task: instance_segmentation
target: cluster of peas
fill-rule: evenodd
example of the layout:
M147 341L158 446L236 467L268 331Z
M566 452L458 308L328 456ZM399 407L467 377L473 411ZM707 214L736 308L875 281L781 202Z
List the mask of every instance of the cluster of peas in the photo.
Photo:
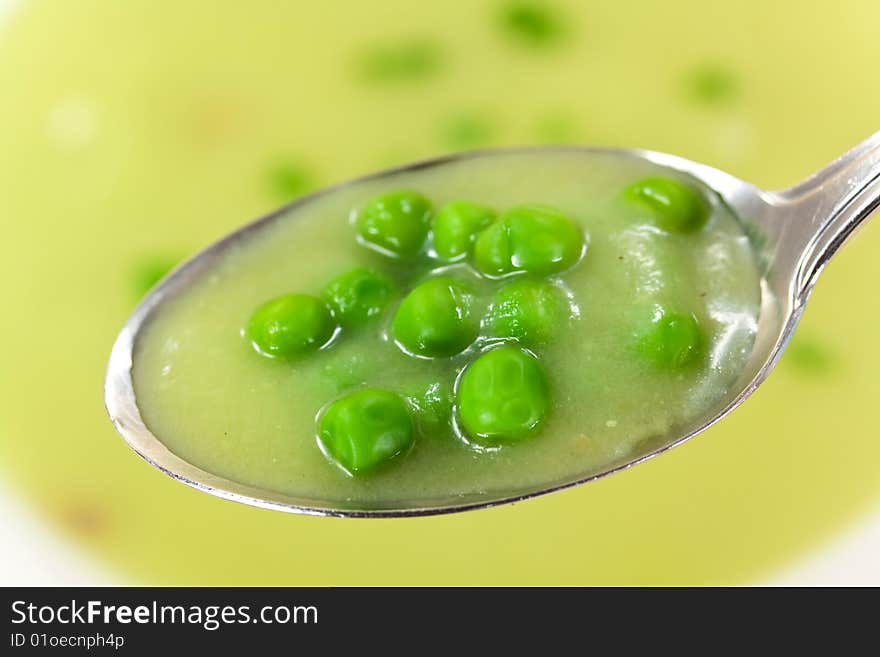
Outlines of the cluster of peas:
M474 293L465 282L440 274L417 285L400 301L389 328L397 347L414 358L450 358L473 346L483 324L497 340L466 366L455 387L455 422L462 439L481 447L493 447L534 436L543 424L551 404L546 373L530 348L547 342L565 312L566 302L559 287L545 279L573 267L585 252L585 237L579 226L561 211L542 205L520 205L497 216L489 207L465 201L449 202L434 215L430 201L417 192L403 189L371 199L355 217L358 242L393 259L410 260L425 254L444 263L466 261L485 279L512 279L497 290L485 318L479 317ZM327 346L339 330L357 329L376 319L398 295L397 286L386 274L360 266L330 281L319 296L288 294L269 301L255 310L244 331L256 350L269 358L296 359ZM369 387L349 394L329 404L318 418L318 438L325 453L351 475L368 471L407 451L416 438L410 407L398 393ZM663 231L685 233L701 228L710 211L700 192L678 181L651 177L624 189L623 198L647 210L652 221ZM702 334L695 316L656 308L635 342L638 352L659 367L678 369L691 363L701 351Z

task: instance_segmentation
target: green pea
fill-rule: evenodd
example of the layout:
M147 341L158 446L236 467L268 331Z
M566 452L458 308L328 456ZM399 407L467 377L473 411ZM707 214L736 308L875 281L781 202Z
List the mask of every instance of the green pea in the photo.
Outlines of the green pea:
M320 417L318 423L318 439L326 454L349 473L356 474L368 471L404 453L414 442L414 432L412 420L405 402L396 394L381 389L365 389L346 396L330 404Z
M689 233L700 229L705 223L710 213L709 203L700 192L689 185L672 179L658 177L641 180L627 187L623 193L625 199L650 211L650 218L653 223L666 232L675 233Z
M313 178L308 169L300 164L295 162L284 161L279 163L268 171L267 188L278 201L290 201L307 193L314 187Z
M463 113L452 115L444 119L442 126L442 136L444 145L448 148L456 151L472 149L485 146L491 141L493 134L492 124L488 118L479 114Z
M337 327L329 309L321 300L309 295L299 294L289 294L271 300L262 305L254 312L244 331L254 347L263 355L280 358L291 358L300 356L316 351L330 340Z
M564 35L564 19L545 5L532 1L517 0L504 7L500 15L500 25L513 39L524 45L534 47L546 47L557 43Z
M446 204L437 214L433 223L433 234L434 248L439 258L450 261L465 257L470 251L478 233L489 225L494 219L494 213L490 208L463 200Z
M448 277L437 277L419 285L403 300L396 313L392 325L392 333L397 343L409 354L426 357L447 357L461 352L473 342L478 333L478 321L473 311L474 297L469 288L462 283Z
M450 430L453 401L452 386L447 382L434 380L413 387L408 390L406 397L415 410L418 423L423 433L430 435L437 435Z
M723 106L736 100L740 93L741 83L739 76L735 71L722 63L714 62L706 62L690 72L685 79L687 93L691 100L710 106Z
M396 293L396 286L389 277L373 269L358 267L333 279L324 287L322 294L338 320L344 326L351 327L363 325L371 319L381 314Z
M828 373L835 368L837 359L832 346L805 333L801 328L785 353L782 364L790 364L806 373L822 375Z
M158 255L151 258L140 261L137 265L133 273L133 284L132 288L136 299L140 300L182 260L176 256L168 255Z
M554 285L541 281L527 279L515 281L504 286L496 293L487 316L486 322L490 332L497 337L511 338L530 346L548 342L565 318L565 303L560 289Z
M403 190L382 195L370 201L357 216L356 228L360 238L365 244L387 254L406 258L416 255L421 249L427 235L431 204L425 197L414 191Z
M517 442L533 436L539 431L546 417L550 402L548 385L544 370L536 358L524 350L514 346L504 346L486 352L467 367L460 379L456 396L456 402L460 427L470 441L485 446L492 446L508 442Z
M702 355L703 349L704 337L696 316L692 314L668 310L660 306L655 306L651 312L650 318L642 329L637 332L637 349L641 356L658 368L674 370L679 370L694 362Z
M553 208L536 205L523 205L511 209L504 213L499 221L489 226L478 236L474 248L474 263L479 272L490 277L499 277L516 272L526 272L538 275L548 275L560 272L571 267L579 260L584 248L584 235L578 226L568 216Z
M358 76L365 83L381 85L391 85L412 83L428 79L438 74L443 69L445 52L438 44L430 40L411 37L403 41L374 44L358 54L357 67Z
M377 370L377 360L375 351L362 351L352 348L352 343L341 343L327 354L319 371L317 380L309 386L325 391L332 395L338 394L364 385Z

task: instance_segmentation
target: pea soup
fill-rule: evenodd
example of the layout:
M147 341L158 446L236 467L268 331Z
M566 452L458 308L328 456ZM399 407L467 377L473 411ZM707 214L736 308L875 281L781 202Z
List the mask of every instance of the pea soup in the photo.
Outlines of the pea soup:
M708 189L669 170L619 155L557 149L484 155L365 180L305 200L232 244L212 267L155 314L136 345L133 376L138 403L146 424L174 453L206 470L241 483L307 499L331 500L368 510L406 500L416 504L455 494L467 499L567 481L624 460L638 442L680 432L723 402L751 351L760 298L759 277L747 239L730 210Z

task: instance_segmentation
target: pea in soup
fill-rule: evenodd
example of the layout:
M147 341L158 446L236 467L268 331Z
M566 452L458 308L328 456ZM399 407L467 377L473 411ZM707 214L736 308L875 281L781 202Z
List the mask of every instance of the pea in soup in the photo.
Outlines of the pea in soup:
M623 460L641 441L677 434L723 401L750 355L760 302L759 277L747 237L730 211L711 190L662 167L611 154L545 150L486 155L357 182L294 206L280 219L251 232L156 313L136 344L133 377L139 408L148 427L173 452L203 469L235 481L279 493L369 509L459 495L467 499L568 481Z

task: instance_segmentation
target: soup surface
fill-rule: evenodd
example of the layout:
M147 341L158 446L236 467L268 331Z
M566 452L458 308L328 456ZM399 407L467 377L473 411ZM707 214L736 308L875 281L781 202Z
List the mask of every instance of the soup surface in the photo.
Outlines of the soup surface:
M177 484L134 457L107 420L101 392L110 346L139 299L168 267L304 192L394 165L473 147L557 143L653 149L708 163L769 190L798 182L879 128L880 94L863 92L854 103L839 100L876 87L876 67L850 63L880 61L877 0L819 0L805 13L802 0L743 0L736 4L675 0L662 3L609 0L529 0L552 19L531 21L515 8L524 0L449 0L442 2L324 0L319 2L173 0L0 0L0 280L6 321L0 324L5 363L0 369L0 484L121 580L155 584L736 584L759 580L833 539L880 501L880 445L873 408L880 397L879 294L865 294L865 281L880 281L880 222L870 222L824 272L790 348L769 380L734 414L682 448L603 481L524 503L471 513L380 522L297 517L233 505ZM600 254L593 239L581 264Z
M670 171L625 157L563 150L522 152L479 157L360 182L298 204L282 218L240 240L150 320L136 347L133 377L138 404L148 427L175 453L209 471L240 482L303 498L377 507L460 495L464 501L486 494L512 493L585 475L625 458L639 441L682 431L724 399L750 352L760 298L759 281L747 240L735 218L711 191L673 183L673 191L692 194L698 225L672 228L657 222L671 212L630 198L643 179L654 193L662 193ZM507 230L505 209L540 202L559 211L561 224L576 226L574 256L543 275L516 271L496 277L482 267L483 232L474 248L449 262L435 253L440 212L434 210L433 233L420 254L393 257L356 241L352 220L370 200L400 188L417 190L438 208L463 198L501 213L493 225ZM287 293L318 294L329 280L355 267L368 268L393 279L397 293L374 318L343 329L323 349L290 359L266 358L248 345L241 331L258 305ZM451 422L451 392L459 375L491 348L510 343L529 349L543 371L549 393L529 437L485 442L468 430L467 412L480 401L455 395L457 422ZM366 387L391 391L408 401L417 423L415 445L383 467L347 478L317 447L315 417L329 402ZM411 354L397 318L406 311L399 299L431 278L454 282L468 298L473 334L449 353ZM524 335L519 316L539 312L540 299L526 297L512 310L502 290L523 279L555 295L545 336ZM682 336L677 324L665 332L652 324L657 313L674 314L695 331ZM530 246L555 239L554 233L539 231L518 237ZM534 395L524 394L516 401L533 405ZM517 234L508 230L508 239L516 249Z

